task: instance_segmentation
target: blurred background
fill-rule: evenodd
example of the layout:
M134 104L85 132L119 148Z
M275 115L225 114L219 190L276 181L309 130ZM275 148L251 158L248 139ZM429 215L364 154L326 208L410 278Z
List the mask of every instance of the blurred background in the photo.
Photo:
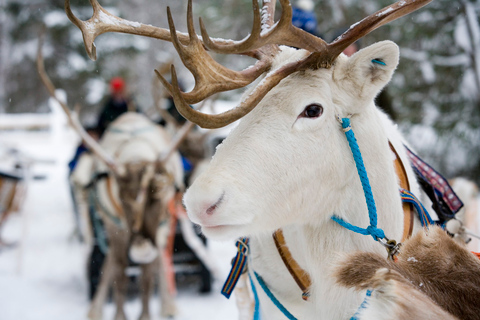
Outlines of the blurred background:
M81 104L80 119L85 128L94 126L111 90L111 78L121 77L136 108L155 121L160 119L159 108L165 108L161 85L155 79L154 69L174 63L183 85L188 92L193 86L193 78L183 66L171 44L139 36L106 33L97 38L97 61L90 60L86 54L81 33L66 17L63 0L0 0L0 146L4 149L3 157L28 169L29 184L24 192L23 215L10 217L7 224L0 224L2 238L15 244L0 247L0 319L84 319L88 308L87 286L85 282L85 248L70 235L75 225L67 182L68 169L67 164L74 154L78 139L74 132L66 127L66 120L59 108L53 107L36 71L35 63L39 32L46 26L46 37L43 49L46 69L56 87L63 89L70 106ZM391 40L399 44L401 55L398 69L377 103L389 113L419 155L447 178L462 176L480 184L480 0L435 0L425 8L380 28L363 38L357 46L364 47L381 40ZM198 32L198 17L202 17L211 36L239 40L248 35L252 24L251 0L211 0L194 2L193 10ZM315 0L311 9L317 21L313 32L330 42L355 22L393 2L386 0ZM170 0L101 0L101 4L110 12L125 19L167 28L166 7L170 5L177 29L186 32L186 1ZM222 281L215 281L212 295L199 296L194 289L179 290L179 303L184 319L228 319L236 317L235 305L218 294ZM235 249L232 244L211 243L211 248L219 257L217 262L225 277ZM216 60L232 69L241 70L253 62L247 58L215 56ZM71 5L75 14L84 21L91 17L92 10L88 0L72 0ZM241 92L228 92L219 97L220 105L234 105L240 98ZM127 311L135 314L140 302L129 303ZM113 305L106 311L113 315Z

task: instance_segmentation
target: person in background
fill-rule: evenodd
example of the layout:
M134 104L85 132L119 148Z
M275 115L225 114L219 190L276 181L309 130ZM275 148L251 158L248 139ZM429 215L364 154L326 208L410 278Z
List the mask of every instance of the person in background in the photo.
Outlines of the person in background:
M310 33L318 36L317 31L317 20L315 14L313 10L314 8L314 4L312 0L297 0L296 4L293 6L293 10L292 23L293 25Z
M97 127L98 132L101 137L109 124L122 114L128 111L137 111L136 108L130 98L127 98L125 81L120 77L113 77L110 82L110 95L107 100L100 114Z

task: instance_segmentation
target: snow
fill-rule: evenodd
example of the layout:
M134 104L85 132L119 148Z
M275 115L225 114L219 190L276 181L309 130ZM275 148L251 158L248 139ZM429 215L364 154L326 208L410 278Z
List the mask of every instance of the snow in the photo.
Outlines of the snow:
M410 257L406 260L409 262L418 262L418 260L414 257Z
M34 61L36 58L38 42L39 41L35 38L36 39L29 40L17 45L13 46L12 51L10 63L15 64L21 63L26 60L30 60Z
M383 10L375 15L378 17L381 17L388 14L394 10L394 8L390 7L385 10Z
M106 92L107 88L106 84L104 80L99 78L93 78L88 80L86 84L87 90L86 102L90 104L98 104L101 100Z
M478 94L475 77L475 73L472 69L469 69L465 70L464 75L462 81L462 85L460 86L460 90L463 96L467 97L473 100L474 101L478 96Z
M33 174L46 175L46 180L28 180L28 191L21 212L10 217L2 229L3 240L17 243L14 248L0 249L0 307L2 320L66 320L86 319L89 306L85 268L88 247L73 238L74 219L67 181L67 164L74 151L78 138L70 129L64 127L55 137L51 131L33 132L21 131L3 132L0 136L0 145L19 148L23 153L40 160L49 160L54 164L38 163L33 166ZM209 247L216 259L216 263L221 271L222 277L214 282L213 293L206 295L197 294L197 287L179 286L177 303L180 313L178 320L233 319L238 317L234 296L229 301L220 295L220 289L228 273L231 259L236 252L233 243L221 243L209 241ZM138 318L141 308L140 300L136 298L127 302L125 307L128 319ZM159 319L159 307L158 296L151 298L151 309L152 319ZM112 319L115 311L113 304L109 302L104 309L104 319ZM51 125L59 128L63 123L61 117L53 116L60 123ZM28 115L29 120L35 115Z
M64 11L56 10L58 11L52 11L45 14L43 21L48 28L51 28L60 26L64 26L70 23L70 22Z
M76 72L85 71L87 68L87 62L84 58L84 57L75 52L76 53L70 53L68 56L68 63L69 67L72 67Z
M136 28L139 28L143 25L140 23L118 18L114 16L105 13L104 11L100 10L98 13L99 20L107 24L114 25L124 25Z
M466 19L464 17L460 17L457 22L457 25L454 31L454 37L456 45L458 46L467 52L471 52L471 45L469 37L466 23Z

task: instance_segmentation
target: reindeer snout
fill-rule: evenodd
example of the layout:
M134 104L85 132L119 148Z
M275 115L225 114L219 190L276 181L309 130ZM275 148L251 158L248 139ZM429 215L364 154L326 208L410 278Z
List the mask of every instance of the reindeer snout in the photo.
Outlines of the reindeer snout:
M206 209L206 214L208 215L212 215L218 207L223 200L225 195L225 192L223 192L219 199L216 202Z
M210 225L212 220L217 212L219 207L225 198L225 191L219 190L207 190L203 188L199 188L191 187L186 193L184 197L184 202L190 219L195 223L197 223L203 226L206 225Z

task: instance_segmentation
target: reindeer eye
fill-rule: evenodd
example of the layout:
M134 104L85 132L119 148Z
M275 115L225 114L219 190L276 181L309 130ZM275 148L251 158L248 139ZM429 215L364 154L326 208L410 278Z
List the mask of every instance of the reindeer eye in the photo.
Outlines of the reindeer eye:
M316 118L322 115L323 111L323 107L321 105L317 104L309 104L300 115L300 117L311 118Z

